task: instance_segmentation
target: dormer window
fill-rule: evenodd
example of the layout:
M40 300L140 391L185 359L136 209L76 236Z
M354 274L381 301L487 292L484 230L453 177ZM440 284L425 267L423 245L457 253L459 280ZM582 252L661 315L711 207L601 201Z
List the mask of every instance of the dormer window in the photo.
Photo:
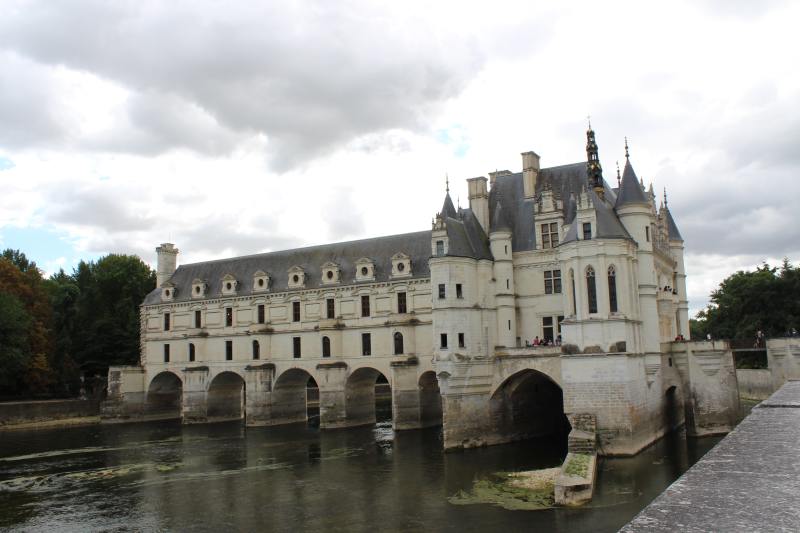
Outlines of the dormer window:
M176 287L174 283L167 281L162 286L162 292L161 297L162 301L173 301L176 291Z
M410 257L401 252L396 254L392 258L392 278L410 277L412 273Z
M208 288L208 283L204 280L197 278L192 281L191 298L202 298L206 297Z
M338 283L340 280L340 272L339 265L335 263L331 262L327 262L321 266L322 278L322 285L328 285Z
M375 277L374 268L374 262L370 259L365 257L360 259L355 262L356 272L356 281L374 281Z
M447 240L443 239L438 239L433 242L433 247L432 252L435 257L440 257L445 256L448 252Z
M288 271L288 288L305 288L305 273L303 268L299 266L292 266Z
M230 274L226 274L221 281L221 291L223 295L232 295L236 294L238 286L238 282L234 276Z
M261 270L257 270L253 275L253 292L264 292L268 290L269 286L269 278L268 274Z

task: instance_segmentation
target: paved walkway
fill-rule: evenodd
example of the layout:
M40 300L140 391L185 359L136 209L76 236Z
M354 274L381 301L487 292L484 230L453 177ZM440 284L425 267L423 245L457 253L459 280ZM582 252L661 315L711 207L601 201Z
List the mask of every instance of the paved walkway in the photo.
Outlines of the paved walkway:
M800 381L789 381L768 399L757 406L732 432L622 529L622 532L758 532L800 532Z

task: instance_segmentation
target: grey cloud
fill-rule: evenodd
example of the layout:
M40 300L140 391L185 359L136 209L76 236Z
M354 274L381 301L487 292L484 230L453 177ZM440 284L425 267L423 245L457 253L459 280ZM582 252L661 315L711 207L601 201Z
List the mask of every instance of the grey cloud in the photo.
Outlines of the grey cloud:
M215 2L159 3L75 1L69 2L26 2L17 10L10 10L0 23L0 46L44 63L88 71L121 84L148 101L135 100L129 110L132 124L153 138L134 140L128 149L149 152L155 147L186 146L203 152L230 148L230 132L266 135L275 168L284 170L359 135L391 128L425 129L429 115L448 98L455 96L478 71L483 59L467 38L438 36L418 20L395 20L379 13L371 6L354 2L296 4L290 7L257 4L233 9ZM206 130L207 144L192 137L185 123L174 117L175 99L185 100L184 108L193 106L220 127Z
M107 187L91 188L74 186L67 184L47 191L49 209L45 214L48 221L60 225L95 228L103 231L118 232L142 231L152 228L157 220L151 215L137 211L137 196L134 190L123 193L118 189ZM138 198L140 204L144 199L142 191Z

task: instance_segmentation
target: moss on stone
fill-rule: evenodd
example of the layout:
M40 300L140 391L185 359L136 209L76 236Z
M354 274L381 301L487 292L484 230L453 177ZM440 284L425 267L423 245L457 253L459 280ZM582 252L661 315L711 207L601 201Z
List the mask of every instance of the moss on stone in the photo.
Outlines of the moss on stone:
M588 473L588 467L591 456L587 454L576 453L571 455L570 459L564 469L564 472L569 475L581 477L585 478Z
M506 473L501 471L492 475L490 479L481 479L474 482L471 491L460 491L447 500L454 505L489 504L497 505L509 510L536 510L554 507L554 480L557 469L548 469L539 471Z

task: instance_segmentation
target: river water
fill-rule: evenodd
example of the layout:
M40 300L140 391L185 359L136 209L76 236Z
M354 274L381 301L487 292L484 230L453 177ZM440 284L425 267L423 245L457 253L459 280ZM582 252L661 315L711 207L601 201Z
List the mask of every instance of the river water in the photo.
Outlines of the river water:
M677 432L632 458L601 459L595 496L591 505L576 509L557 508L534 511L512 511L490 504L454 505L449 499L494 473L557 466L561 459L558 451L532 441L453 453L442 453L440 429L393 433L389 422L346 430L323 431L302 425L266 428L245 428L236 422L188 427L175 422L93 426L0 433L0 530L21 531L431 531L617 531L720 439L687 439Z

